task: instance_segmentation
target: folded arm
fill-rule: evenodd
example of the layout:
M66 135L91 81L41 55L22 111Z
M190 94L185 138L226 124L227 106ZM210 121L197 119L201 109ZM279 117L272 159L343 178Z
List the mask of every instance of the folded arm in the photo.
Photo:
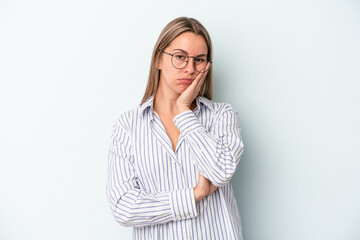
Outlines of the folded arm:
M135 170L130 137L126 130L126 125L118 121L114 126L112 136L112 142L109 149L108 162L107 196L111 209L116 220L123 226L133 226L138 227L165 223L171 221L176 221L189 218L195 218L198 214L196 208L193 188L187 188L164 192L147 192L142 189L139 184L138 176L136 176Z
M233 175L239 162L244 149L243 142L240 133L241 130L238 125L237 118L237 111L230 106L232 105L226 105L212 127L211 133L207 131L197 118L195 114L190 110L185 111L175 116L173 121L183 135L194 157L194 163L201 174L212 182L215 186L219 187L227 184Z

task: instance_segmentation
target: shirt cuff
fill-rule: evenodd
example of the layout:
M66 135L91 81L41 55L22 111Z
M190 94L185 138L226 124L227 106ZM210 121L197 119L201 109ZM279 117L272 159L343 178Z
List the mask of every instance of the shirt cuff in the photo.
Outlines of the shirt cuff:
M171 192L170 197L170 202L174 217L175 220L181 220L185 219L194 218L198 216L198 211L197 213L196 205L193 188L184 188L186 189L182 189L176 190Z
M184 136L188 133L195 130L203 127L192 110L187 110L183 112L182 112L175 116L173 120L175 124L180 131Z

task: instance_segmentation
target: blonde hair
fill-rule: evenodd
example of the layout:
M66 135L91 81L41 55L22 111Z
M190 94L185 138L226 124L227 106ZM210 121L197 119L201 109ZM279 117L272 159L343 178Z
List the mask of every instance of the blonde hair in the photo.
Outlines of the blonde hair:
M191 32L199 35L203 37L207 45L208 49L208 57L212 62L212 46L210 37L207 31L203 25L197 20L193 18L180 17L173 20L167 24L160 34L154 48L152 55L149 75L146 89L141 104L145 102L151 95L155 95L159 84L160 76L160 70L158 69L158 65L160 58L161 51L170 45L170 44L176 37L185 32ZM208 99L212 99L213 84L212 79L212 68L210 67L208 71L207 76L200 90L198 95L207 97Z

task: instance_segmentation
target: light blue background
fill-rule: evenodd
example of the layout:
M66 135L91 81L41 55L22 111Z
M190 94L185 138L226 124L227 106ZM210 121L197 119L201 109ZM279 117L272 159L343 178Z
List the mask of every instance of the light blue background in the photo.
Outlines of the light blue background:
M181 16L195 17L201 21L211 34L214 48L214 69L215 101L232 103L239 113L239 120L246 149L232 182L235 190L242 219L245 240L360 240L360 158L359 154L360 112L360 1L309 0L287 1L283 0L211 1L94 1L2 0L0 4L0 232L0 239L75 239L131 239L131 229L119 226L112 216L105 195L107 153L112 125L119 114L138 105L145 91L152 49L162 28L172 19Z

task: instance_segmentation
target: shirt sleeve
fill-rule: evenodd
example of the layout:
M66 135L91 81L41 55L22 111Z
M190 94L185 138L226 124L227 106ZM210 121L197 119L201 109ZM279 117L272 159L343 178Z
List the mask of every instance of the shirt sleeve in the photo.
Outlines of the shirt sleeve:
M147 192L142 189L139 184L139 180L135 170L130 137L125 128L121 123L115 123L112 134L112 140L109 151L108 160L107 198L109 202L112 212L116 220L123 226L128 226L139 227L165 223L171 221L176 221L190 218L194 218L198 215L193 190L193 188L187 188L164 192Z
M210 133L200 122L194 113L190 110L185 111L175 116L173 120L175 124L183 135L185 141L187 141L189 147L194 157L194 163L202 175L211 181L214 185L218 187L226 185L231 179L239 162L244 149L244 145L240 134L241 128L238 127L237 117L238 113L233 107L229 105L222 112L214 124Z

